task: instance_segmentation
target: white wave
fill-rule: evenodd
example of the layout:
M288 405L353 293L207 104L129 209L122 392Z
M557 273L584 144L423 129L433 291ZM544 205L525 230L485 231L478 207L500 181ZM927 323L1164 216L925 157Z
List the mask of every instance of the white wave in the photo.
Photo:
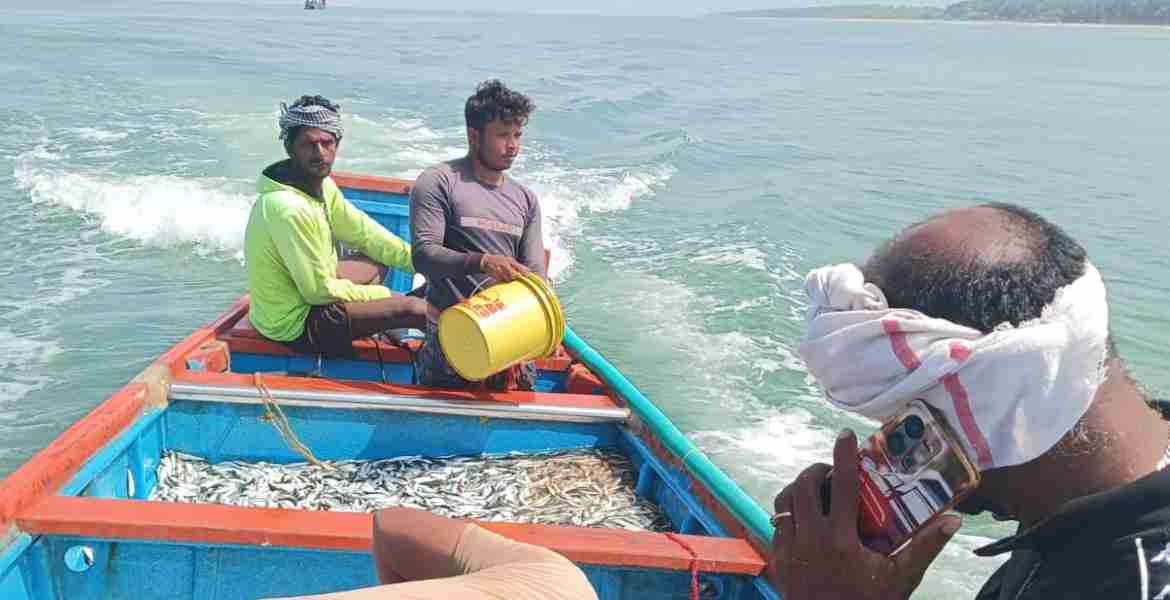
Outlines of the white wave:
M349 113L348 118L355 129L361 134L372 133L387 139L397 141L427 141L440 139L449 136L452 131L436 131L426 126L424 120L420 118L398 118L390 117L384 122L364 117L355 113ZM365 131L370 128L374 131Z
M169 176L116 176L79 169L69 164L68 145L59 140L51 146L47 142L16 157L14 175L18 188L29 193L34 201L66 207L91 217L104 231L150 245L164 247L190 243L201 253L226 253L241 257L243 232L253 196L243 183L224 179ZM551 253L550 276L560 281L570 272L574 259L567 238L579 233L580 215L627 209L635 199L651 195L675 174L673 165L655 164L623 168L572 168L564 166L554 153L536 143L526 147L513 173L517 180L534 190L542 204L545 244ZM412 115L368 116L349 112L346 116L351 132L348 143L338 162L339 168L373 174L393 174L411 180L427 167L465 154L463 127L433 128L425 119ZM170 111L193 116L214 128L230 127L251 131L261 118L275 124L275 112L238 115L213 115L182 109ZM110 143L129 137L126 132L90 127L69 130L86 141ZM114 157L124 151L98 147L82 148L80 158ZM186 134L165 123L151 133L157 139L178 139Z
M132 152L133 150L129 148L118 150L103 148L98 148L96 149L88 150L82 153L83 157L91 159L98 158L111 158L123 155Z
M674 167L667 165L653 165L644 167L579 169L563 166L552 152L536 142L524 148L511 174L517 181L532 189L539 199L543 216L543 232L545 245L551 252L550 276L561 281L570 272L574 259L567 239L579 231L579 216L588 212L603 212L627 209L636 198L650 195L674 175ZM463 156L466 152L464 128L460 127L436 129L429 127L424 119L412 116L373 118L355 114L350 117L355 128L351 138L354 142L339 160L339 167L374 174L390 174L413 181L426 167Z
M651 195L674 175L675 169L668 165L646 167L644 171L621 169L572 169L553 164L538 163L534 161L526 164L524 170L516 174L517 179L529 187L539 198L544 221L543 228L547 247L553 248L553 259L549 273L555 278L565 277L575 260L567 248L566 238L579 232L581 214L591 212L598 213L628 209L636 198Z
M426 145L408 144L391 153L391 158L398 161L408 163L431 165L458 158L466 154L466 149L461 147L442 145Z
M78 134L78 136L85 140L95 142L107 142L118 141L126 138L129 134L125 132L115 132L93 127L74 128L72 131Z
M731 245L692 257L689 262L700 264L719 266L741 266L753 270L764 272L768 272L767 254L759 248L740 245Z
M752 476L748 479L776 488L770 493L779 492L782 486L796 477L803 469L816 462L832 462L832 450L836 432L816 423L811 413L801 408L790 408L773 414L756 418L738 427L694 432L690 437L713 459L725 457L729 459L720 464L737 463Z
M51 359L62 352L62 348L55 342L38 340L18 335L7 329L0 329L0 372L22 372L27 371L30 365L47 363Z
M526 170L516 177L526 183L541 198L556 198L571 203L576 212L609 212L629 209L634 199L652 194L677 172L672 165L655 165L635 169L613 168L574 169L555 165L534 164L530 170Z
M226 252L238 257L242 256L243 235L253 196L239 192L240 183L221 179L204 179L169 176L141 176L119 177L70 171L58 163L44 160L47 154L33 151L18 158L14 173L17 187L29 193L33 201L66 207L93 217L102 229L112 234L160 247L194 244L200 252Z

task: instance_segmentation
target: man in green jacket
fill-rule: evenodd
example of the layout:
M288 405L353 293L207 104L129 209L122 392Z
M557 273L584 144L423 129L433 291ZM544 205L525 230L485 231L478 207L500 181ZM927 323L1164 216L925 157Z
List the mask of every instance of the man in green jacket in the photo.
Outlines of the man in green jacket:
M266 338L285 343L299 352L344 356L352 355L352 341L389 329L402 328L426 329L428 309L424 299L394 294L381 283L388 267L413 273L411 247L347 201L329 176L343 132L338 106L319 96L303 96L291 106L282 105L279 133L289 157L266 168L258 180L258 198L252 210L246 230L245 255L251 301L250 321ZM362 256L338 261L335 239L360 252Z

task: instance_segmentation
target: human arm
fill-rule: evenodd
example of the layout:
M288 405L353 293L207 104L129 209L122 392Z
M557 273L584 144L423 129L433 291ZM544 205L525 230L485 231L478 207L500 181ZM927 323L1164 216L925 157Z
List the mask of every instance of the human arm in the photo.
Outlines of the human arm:
M444 246L447 224L449 202L447 196L448 190L438 171L428 170L420 176L411 190L410 203L410 214L413 262L415 271L424 275L430 280L436 280L480 273L483 254L475 252L460 252Z
M411 246L353 205L338 190L329 203L330 221L333 233L336 238L368 257L388 267L410 273L415 271L411 255Z
M304 212L294 210L269 221L269 231L277 251L303 299L311 305L323 305L335 302L356 302L376 300L391 297L390 289L380 285L358 285L346 279L338 279L329 266L332 262L326 254L330 247L330 240L326 232L322 232L316 218Z
M808 468L775 498L775 509L777 513L776 526L768 575L773 585L786 600L905 600L918 587L927 568L958 529L960 522L956 516L946 516L936 519L918 532L907 546L891 557L871 550L862 544L858 530L859 470L857 440L852 432L846 430L838 437L834 451L834 467L819 463ZM820 491L832 468L830 514L823 513Z

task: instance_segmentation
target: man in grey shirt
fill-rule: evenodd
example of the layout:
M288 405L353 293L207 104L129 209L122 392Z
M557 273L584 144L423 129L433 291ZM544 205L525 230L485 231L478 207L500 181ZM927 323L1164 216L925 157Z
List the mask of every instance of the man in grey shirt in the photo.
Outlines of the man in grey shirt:
M469 150L465 157L431 167L419 176L411 192L411 228L413 265L428 281L427 301L440 311L475 293L479 287L512 280L532 271L547 279L539 205L534 193L505 175L519 152L522 130L535 106L528 97L509 89L496 79L479 84L476 93L467 100L465 112ZM425 347L418 354L415 366L421 385L460 388L471 385L449 367L439 347L436 322L429 322ZM530 362L488 379L487 387L494 389L533 389L537 372Z

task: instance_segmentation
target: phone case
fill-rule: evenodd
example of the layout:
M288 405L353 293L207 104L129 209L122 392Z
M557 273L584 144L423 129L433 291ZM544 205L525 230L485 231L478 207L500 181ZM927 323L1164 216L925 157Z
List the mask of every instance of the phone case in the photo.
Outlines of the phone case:
M860 450L859 528L863 543L871 549L887 554L894 554L908 543L915 532L936 516L949 510L978 485L979 475L946 423L925 403L915 400L901 413L868 439Z

